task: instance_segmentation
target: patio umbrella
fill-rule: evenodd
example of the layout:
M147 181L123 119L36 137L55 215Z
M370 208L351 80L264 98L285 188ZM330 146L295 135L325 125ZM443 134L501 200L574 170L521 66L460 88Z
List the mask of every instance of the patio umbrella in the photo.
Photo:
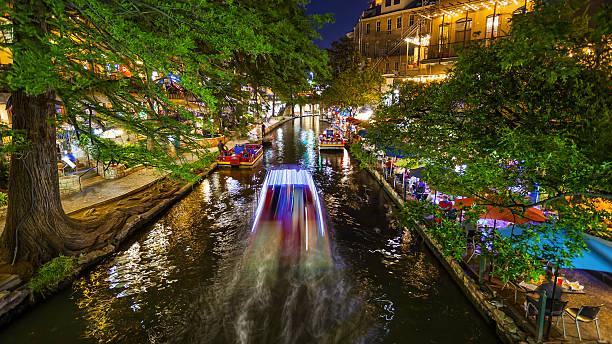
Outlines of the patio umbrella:
M580 233L584 240L588 250L582 252L582 257L575 257L571 260L571 264L574 268L612 273L612 242L583 233ZM567 235L565 230L561 230L556 233L554 238L532 238L538 243L534 243L543 249L545 246L563 248L564 244L567 240ZM519 226L513 226L514 228L508 228L497 231L503 237L507 237L520 234L524 229ZM551 298L554 299L556 294L558 273L560 267L559 265L555 272L553 286L553 290ZM549 317L548 324L548 333L549 333L553 317Z
M582 257L575 257L571 262L574 268L581 269L599 271L612 273L612 242L583 233L581 233L589 251L584 251ZM538 243L539 247L548 246L563 246L563 242L567 240L566 231L559 231L555 236L554 240L544 239ZM499 234L503 237L508 237L514 235L520 235L524 229L519 226L515 226L514 229L509 227L498 231Z
M542 212L542 211L534 207L527 208L523 215L515 214L509 210L504 208L486 205L487 212L480 217L483 218L511 222L517 224L522 224L534 221L535 222L542 222L546 221L546 217ZM481 200L472 197L456 200L454 208L460 210L473 206L471 205Z

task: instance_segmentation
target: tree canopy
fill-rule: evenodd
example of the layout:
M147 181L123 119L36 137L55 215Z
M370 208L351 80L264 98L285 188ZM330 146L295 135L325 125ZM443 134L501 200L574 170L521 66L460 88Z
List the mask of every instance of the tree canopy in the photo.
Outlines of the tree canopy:
M548 207L559 215L548 228L552 231L563 230L587 232L605 237L610 235L606 224L611 214L597 206L601 199L612 199L612 138L608 133L612 130L611 97L612 53L609 3L593 8L588 1L569 1L546 5L538 1L532 14L513 16L510 37L484 45L474 43L461 53L457 62L449 71L447 79L439 83L421 84L403 84L398 103L380 108L373 118L373 126L368 135L371 141L381 147L401 147L402 151L428 162L424 176L437 190L454 195L478 197L480 205L498 205L521 216L528 207L538 205ZM528 193L540 190L542 197L538 201L527 198ZM454 172L456 166L463 166L460 173ZM578 248L583 244L576 240Z
M331 74L330 78L322 78L320 83L327 86L323 91L321 95L322 102L331 105L339 106L345 108L356 108L360 106L377 103L381 95L384 79L379 72L371 68L368 60L362 56L352 40L346 37L342 37L339 41L333 42L331 47L328 51Z
M9 202L6 228L0 241L4 249L13 252L18 245L23 254L16 258L38 263L60 253L76 253L93 243L75 240L69 247L64 242L79 236L78 225L66 218L61 209L55 160L55 127L62 123L72 124L81 140L99 157L126 156L135 162L181 171L177 159L168 153L169 142L180 139L188 149L197 154L199 134L193 129L196 122L212 130L216 119L222 117L235 123L245 120L240 109L248 106L248 98L242 90L245 85L268 87L291 93L292 87L286 84L306 84L306 71L311 70L324 75L327 69L325 53L313 45L312 38L317 36L315 28L329 20L329 16L306 16L302 0L243 1L174 0L170 1L27 0L0 2L1 31L12 32L12 39L0 40L0 47L11 50L13 62L10 68L0 71L1 90L11 93L13 127L2 134L13 137L9 189ZM141 144L128 146L117 145L94 134L91 124L106 127L119 127L146 138ZM198 103L205 111L205 118L196 118L172 93ZM35 222L37 216L50 218L45 223ZM56 105L63 105L65 112L56 112ZM25 238L15 245L18 234ZM30 207L37 211L30 215Z

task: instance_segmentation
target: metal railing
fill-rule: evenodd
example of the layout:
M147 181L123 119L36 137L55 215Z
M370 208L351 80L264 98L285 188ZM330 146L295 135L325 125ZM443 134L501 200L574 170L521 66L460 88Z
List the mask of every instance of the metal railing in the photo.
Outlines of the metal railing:
M474 46L481 44L487 45L496 40L507 36L498 36L496 37L479 39L475 40L468 40L448 43L429 45L427 54L426 59L430 60L457 57L460 52L465 49L465 50L469 49Z

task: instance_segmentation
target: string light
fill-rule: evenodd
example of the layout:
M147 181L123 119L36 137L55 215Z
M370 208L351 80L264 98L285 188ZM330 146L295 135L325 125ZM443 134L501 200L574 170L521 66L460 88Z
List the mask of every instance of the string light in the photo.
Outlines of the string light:
M483 1L472 3L459 4L459 7L450 7L453 9L441 9L437 12L431 13L428 15L424 15L425 18L431 19L439 17L444 15L447 16L455 16L464 13L464 11L460 9L462 8L467 11L472 10L477 11L483 9L491 10L493 5L494 6L504 7L512 4L508 1L504 0L500 1L489 0L487 1ZM520 5L516 0L511 0L513 5ZM530 0L526 1L530 3Z

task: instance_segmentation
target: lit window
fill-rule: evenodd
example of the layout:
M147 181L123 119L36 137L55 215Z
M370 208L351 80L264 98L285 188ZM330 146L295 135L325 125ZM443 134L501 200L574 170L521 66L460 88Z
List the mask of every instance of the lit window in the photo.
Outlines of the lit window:
M498 35L499 19L499 15L493 16L491 15L486 18L486 25L485 38L490 38L497 37Z
M392 21L393 20L389 19L387 21L387 31L391 31L392 25Z
M455 41L458 42L466 41L470 40L472 21L472 19L468 19L466 20L465 18L457 21L455 25Z
M409 26L415 25L414 24L414 15L410 15L409 20Z

